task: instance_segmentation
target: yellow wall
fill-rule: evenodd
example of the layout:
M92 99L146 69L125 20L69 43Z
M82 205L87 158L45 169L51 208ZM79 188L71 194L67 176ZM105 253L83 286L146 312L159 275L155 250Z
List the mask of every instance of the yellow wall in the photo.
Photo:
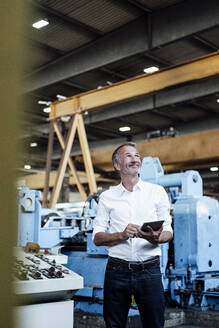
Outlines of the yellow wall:
M24 14L23 1L17 0L9 0L5 1L1 1L0 8L0 17L1 27L0 32L1 36L0 65L0 70L1 74L0 81L0 147L1 154L0 159L0 214L1 218L0 233L0 327L9 328L13 327L12 310L13 294L11 286L11 270L12 248L13 247L16 233L17 217L15 203L16 199L14 186L16 161L18 152L16 143L18 131L18 114L20 109L18 105L18 87L21 83L18 81L21 71L21 59L23 55L24 46L19 38L23 32L21 30L24 18Z

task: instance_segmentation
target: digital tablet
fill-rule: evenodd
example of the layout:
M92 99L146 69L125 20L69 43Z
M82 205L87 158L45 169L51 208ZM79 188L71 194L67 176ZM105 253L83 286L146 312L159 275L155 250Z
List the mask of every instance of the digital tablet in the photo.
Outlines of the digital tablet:
M141 230L145 232L148 232L149 230L148 231L147 226L149 226L155 231L159 230L161 227L164 221L165 220L158 220L160 221L156 221L146 222L142 225Z

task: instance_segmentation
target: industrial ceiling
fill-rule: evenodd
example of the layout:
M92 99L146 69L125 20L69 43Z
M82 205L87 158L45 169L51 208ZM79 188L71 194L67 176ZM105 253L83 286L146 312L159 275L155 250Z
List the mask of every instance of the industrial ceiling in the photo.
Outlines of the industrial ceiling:
M45 169L49 129L48 114L43 111L50 103L66 97L77 95L95 89L100 89L145 73L144 68L155 67L160 71L185 63L217 51L219 47L219 2L215 0L204 1L194 0L65 0L28 0L31 9L26 26L24 37L28 45L28 50L24 75L23 92L26 96L24 107L25 115L22 119L22 138L24 142L24 150L21 165L30 164L33 172ZM168 136L172 137L196 133L219 129L219 77L216 75L207 79L173 86L159 92L126 102L112 105L97 111L85 113L84 118L90 149L95 151L114 146L123 141L137 141ZM193 157L187 164L187 168L199 170L204 180L205 193L219 197L219 172L210 172L210 167L219 165L219 154L212 161L193 162ZM57 169L61 155L61 148L55 138L52 168ZM48 21L48 25L40 29L34 29L31 25L41 19ZM77 167L81 168L76 156L81 153L76 143L72 156ZM69 121L64 117L60 122L63 134L67 133ZM104 170L94 163L95 171L104 174ZM118 129L127 125L131 130L124 132ZM35 143L36 147L30 147L30 143ZM170 172L175 172L173 166Z

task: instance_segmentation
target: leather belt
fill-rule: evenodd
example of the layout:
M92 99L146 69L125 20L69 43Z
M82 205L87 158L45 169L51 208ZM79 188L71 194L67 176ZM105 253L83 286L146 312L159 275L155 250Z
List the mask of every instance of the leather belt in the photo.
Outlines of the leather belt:
M111 257L109 255L109 263L113 263L115 265L121 266L130 270L143 270L160 262L160 257L158 256L151 257L151 258L147 260L142 262L138 262L132 261L130 262L122 259Z

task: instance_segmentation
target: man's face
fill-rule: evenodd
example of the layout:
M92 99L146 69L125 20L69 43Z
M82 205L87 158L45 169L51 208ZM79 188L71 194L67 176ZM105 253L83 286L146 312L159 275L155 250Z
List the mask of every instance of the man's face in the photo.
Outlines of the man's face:
M119 161L116 164L116 168L120 173L120 175L132 175L134 176L138 174L141 164L140 156L136 148L135 148L131 146L125 146L118 150Z

